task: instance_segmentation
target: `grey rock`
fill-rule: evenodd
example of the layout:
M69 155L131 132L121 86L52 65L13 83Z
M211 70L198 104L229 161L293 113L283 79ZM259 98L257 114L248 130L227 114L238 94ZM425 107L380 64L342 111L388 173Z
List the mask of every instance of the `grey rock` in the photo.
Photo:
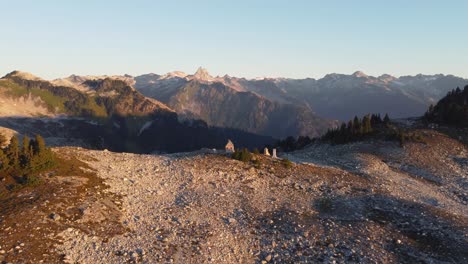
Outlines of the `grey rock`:
M51 213L49 216L49 218L55 221L57 221L61 219L60 215L56 213Z

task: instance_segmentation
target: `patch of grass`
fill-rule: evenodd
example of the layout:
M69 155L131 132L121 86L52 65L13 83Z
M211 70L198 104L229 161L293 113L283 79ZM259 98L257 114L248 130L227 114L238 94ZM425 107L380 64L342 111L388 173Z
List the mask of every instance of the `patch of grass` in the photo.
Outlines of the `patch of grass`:
M5 92L6 95L12 97L20 97L26 95L28 92L26 88L17 84L10 80L4 79L2 80L0 80L0 89Z
M97 117L107 117L108 115L108 114L104 106L101 106L96 103L95 97L92 97L92 100L88 100L90 101L85 105L83 107L84 109L88 109L90 111Z
M281 164L286 168L290 168L292 167L292 163L289 159L285 158L281 160Z
M22 185L26 187L34 187L39 185L43 182L42 181L38 176L31 175L27 175L23 177L23 180Z
M57 163L58 165L54 168L52 176L53 175L70 176L77 175L90 176L94 176L94 173L87 171L91 169L87 164L79 160L75 157L74 156L62 155L56 155L57 157ZM87 170L83 170L84 167Z
M44 102L49 110L54 112L63 113L65 112L65 108L64 106L65 100L62 98L54 95L50 92L45 90L38 89L32 88L34 89L30 89L31 94L40 97Z
M95 96L86 98L89 100L80 100L79 107L77 107L74 103L77 99L71 96L67 98L67 94L62 95L56 94L56 90L45 88L39 88L33 87L27 88L26 86L20 85L10 80L5 79L0 81L0 91L3 91L8 97L17 98L27 96L30 94L41 99L49 111L57 113L66 113L74 115L81 115L86 113L96 117L107 117L108 115L105 106L97 104Z
M10 97L17 98L21 97L28 96L28 94L32 94L33 96L41 98L44 103L45 107L47 107L50 111L62 113L66 111L64 105L65 100L63 98L53 95L50 91L34 88L29 89L23 86L17 84L12 81L8 80L0 80L0 86L5 89L5 94Z

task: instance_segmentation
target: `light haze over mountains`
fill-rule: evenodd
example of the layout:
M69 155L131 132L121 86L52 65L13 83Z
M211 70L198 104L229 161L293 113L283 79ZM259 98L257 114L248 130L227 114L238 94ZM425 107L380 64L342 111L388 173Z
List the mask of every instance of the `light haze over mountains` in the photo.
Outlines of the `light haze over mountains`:
M422 75L396 77L386 74L375 77L356 70L352 75L332 73L319 79L309 78L304 79L282 78L261 78L251 79L234 77L227 75L215 77L209 74L208 70L201 67L193 74L177 71L161 74L150 73L132 77L128 75L119 77L124 78L145 96L155 98L182 112L194 114L200 114L195 108L195 102L191 101L191 110L188 104L177 103L178 97L189 84L201 84L206 88L213 88L214 84L227 89L235 94L250 93L267 100L284 104L303 105L319 116L330 119L347 120L356 115L360 116L370 113L386 113L395 118L419 116L423 114L431 104L435 103L454 87L463 87L468 83L467 79L451 75ZM80 79L73 82L72 76L64 79L55 80L55 82L66 80L79 86ZM215 104L212 97L210 103Z

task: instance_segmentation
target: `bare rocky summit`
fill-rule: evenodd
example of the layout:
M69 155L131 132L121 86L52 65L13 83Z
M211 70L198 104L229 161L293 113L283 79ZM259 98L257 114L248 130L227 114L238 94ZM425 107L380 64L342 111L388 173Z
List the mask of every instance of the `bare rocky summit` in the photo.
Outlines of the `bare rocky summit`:
M14 199L22 201L21 209L9 203L2 205L3 214L0 223L0 259L7 262L124 263L307 263L315 262L334 263L462 263L467 261L468 191L468 148L461 143L437 132L423 130L425 143L407 143L403 149L393 142L362 142L338 146L318 145L287 155L294 163L290 169L278 160L258 154L261 165L240 162L223 155L204 151L166 155L143 155L89 150L78 148L58 148L54 150L64 157L78 158L82 173L65 177L57 174L46 178L47 187L21 190Z

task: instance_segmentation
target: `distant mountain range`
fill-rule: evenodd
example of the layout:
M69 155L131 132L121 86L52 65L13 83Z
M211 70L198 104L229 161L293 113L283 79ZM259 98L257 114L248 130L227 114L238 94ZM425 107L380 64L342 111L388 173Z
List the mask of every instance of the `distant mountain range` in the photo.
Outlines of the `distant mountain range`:
M422 116L430 104L434 104L455 86L463 87L468 84L468 80L451 75L423 75L395 77L386 74L378 77L369 76L362 72L358 71L351 75L339 74L329 74L320 79L307 78L303 79L273 78L251 79L232 77L226 75L222 77L212 77L201 67L194 76L179 72L168 73L164 75L148 74L135 77L135 88L147 96L158 99L172 107L187 112L197 112L193 105L187 105L175 107L180 101L178 97L189 82L203 83L208 86L219 83L229 88L234 93L250 92L266 100L284 105L288 104L307 108L317 116L334 120L348 120L356 115L360 116L370 113L387 113L394 118ZM185 99L190 100L186 95Z
M178 113L179 117L183 119L197 119L205 121L210 126L239 129L248 132L280 138L299 135L318 136L325 132L330 127L336 125L336 122L319 117L307 104L282 100L273 99L245 88L234 79L213 77L204 69L200 68L195 74L191 75L180 72L174 72L164 75L149 74L136 77L132 79L127 76L113 77L123 80L132 85L145 96L155 99L165 104ZM91 91L84 83L88 79L97 77L85 77L71 76L64 79L55 80L54 83L59 84L65 83L86 91Z
M271 142L271 137L278 139L293 136L307 135L312 137L321 135L329 128L337 125L340 120L346 120L369 113L388 113L391 118L422 116L430 104L434 104L455 86L463 87L468 84L468 80L451 75L423 75L395 77L388 75L373 77L358 71L351 75L339 74L329 74L320 79L299 79L277 78L248 79L228 76L211 76L206 69L200 68L193 75L178 71L161 75L152 73L134 77L129 75L117 76L84 76L72 75L66 78L47 81L30 74L16 71L5 76L0 82L5 88L3 94L14 94L22 99L11 102L11 96L0 97L6 103L0 107L0 114L10 111L10 115L49 116L59 113L75 117L100 118L110 122L109 130L127 128L126 136L133 137L154 129L171 131L176 128L189 131L188 127L203 127L207 130L230 130L229 135L237 135L242 131L244 139L251 143L254 135L270 137L260 140L264 142ZM12 104L22 104L29 107L8 108ZM130 123L130 116L140 121ZM225 132L218 143L227 138ZM159 143L151 147L161 149ZM164 121L153 122L155 118ZM200 143L192 146L204 146ZM201 129L198 133L204 133Z

